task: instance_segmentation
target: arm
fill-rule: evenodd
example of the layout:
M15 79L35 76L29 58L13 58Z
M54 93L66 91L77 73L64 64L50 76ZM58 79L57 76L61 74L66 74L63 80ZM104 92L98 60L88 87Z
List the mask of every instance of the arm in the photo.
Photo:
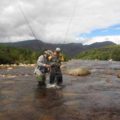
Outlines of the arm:
M38 59L37 61L37 65L40 66L45 66L44 56L42 54Z
M42 55L38 58L37 63L37 65L40 66L48 67L49 68L51 66L47 64L45 59L43 55Z

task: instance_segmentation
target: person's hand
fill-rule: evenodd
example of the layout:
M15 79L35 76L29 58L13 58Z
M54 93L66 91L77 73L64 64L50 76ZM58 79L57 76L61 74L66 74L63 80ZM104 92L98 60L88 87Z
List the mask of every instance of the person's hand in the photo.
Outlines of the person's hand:
M55 66L55 63L51 63L51 66Z
M50 68L50 65L46 64L45 63L45 67Z

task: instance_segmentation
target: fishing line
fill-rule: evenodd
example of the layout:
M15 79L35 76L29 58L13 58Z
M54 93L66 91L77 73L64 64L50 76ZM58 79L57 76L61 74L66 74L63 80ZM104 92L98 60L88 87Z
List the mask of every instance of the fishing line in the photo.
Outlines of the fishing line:
M64 43L66 43L67 36L70 30L71 25L76 12L77 7L77 3L76 1L73 7L73 10L69 20L65 34L64 39Z
M27 24L27 25L31 32L33 37L37 40L38 40L29 22L29 21L26 16L24 11L23 10L19 0L17 0L18 7L22 15L23 15L24 19Z

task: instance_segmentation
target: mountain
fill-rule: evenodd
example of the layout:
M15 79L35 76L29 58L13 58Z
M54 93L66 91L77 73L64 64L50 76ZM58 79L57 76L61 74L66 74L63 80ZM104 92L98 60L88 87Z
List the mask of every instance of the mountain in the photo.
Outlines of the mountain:
M97 42L90 45L86 46L88 49L91 48L99 48L110 45L114 45L116 44L110 41L106 41L104 42Z
M28 48L34 50L41 51L46 49L50 49L53 50L57 47L59 47L64 51L62 52L72 57L76 56L77 54L83 51L85 51L89 49L95 48L99 48L104 47L110 45L114 45L115 43L109 41L101 42L97 42L93 44L89 45L83 45L80 43L76 43L60 44L56 44L46 43L39 40L28 40L24 41L11 43L0 43L1 44L3 44L9 46L23 48Z

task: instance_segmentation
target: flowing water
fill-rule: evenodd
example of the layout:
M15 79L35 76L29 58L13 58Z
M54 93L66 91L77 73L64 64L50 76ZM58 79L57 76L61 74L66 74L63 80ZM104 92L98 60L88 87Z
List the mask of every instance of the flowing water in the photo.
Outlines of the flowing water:
M91 71L90 75L82 77L76 76L63 75L64 81L64 86L60 89L40 89L37 84L37 82L33 73L34 67L17 67L13 69L0 69L0 120L67 120L65 119L72 120L120 120L120 78L117 78L117 74L120 73L120 62L98 61L88 61L72 60L65 64L68 68L83 67L87 68Z

